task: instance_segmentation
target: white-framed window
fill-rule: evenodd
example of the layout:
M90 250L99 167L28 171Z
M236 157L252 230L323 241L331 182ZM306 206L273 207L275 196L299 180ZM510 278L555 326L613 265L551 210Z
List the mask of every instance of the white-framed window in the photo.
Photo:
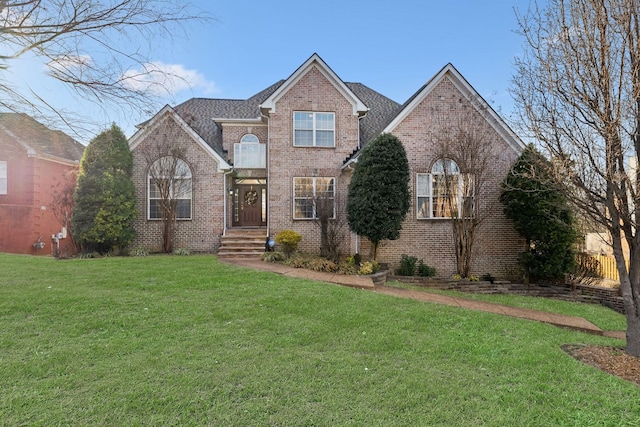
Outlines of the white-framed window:
M473 216L474 194L474 183L473 176L469 174L462 174L456 162L450 159L440 159L434 163L431 173L416 173L416 210L418 219L441 218L467 218Z
M331 112L294 112L294 146L299 147L335 147L335 114Z
M332 219L335 218L335 178L329 177L298 177L293 179L294 189L294 204L293 208L294 214L294 219L317 219L322 212L329 212Z
M8 181L7 162L5 161L0 161L0 195L6 195L8 190Z
M253 134L246 134L241 138L240 142L234 144L234 166L238 168L266 168L266 144L261 144L257 136Z
M157 159L150 168L148 175L148 219L153 220L161 220L167 209L165 207L173 206L176 220L188 220L192 219L192 176L191 171L187 163L180 159L169 156Z

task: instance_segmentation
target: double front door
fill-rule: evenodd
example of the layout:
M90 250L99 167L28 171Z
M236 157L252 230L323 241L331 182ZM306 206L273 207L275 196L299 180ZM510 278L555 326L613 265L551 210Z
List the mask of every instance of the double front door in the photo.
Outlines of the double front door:
M234 206L233 225L243 227L262 226L266 226L266 185L262 184L236 184L234 192Z

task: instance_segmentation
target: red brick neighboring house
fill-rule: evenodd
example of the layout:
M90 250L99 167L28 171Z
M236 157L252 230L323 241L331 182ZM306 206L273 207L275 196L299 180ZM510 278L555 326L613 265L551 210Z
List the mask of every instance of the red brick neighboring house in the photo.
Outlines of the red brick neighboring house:
M385 132L395 134L404 144L410 162L412 203L399 240L386 242L379 249L378 260L397 267L402 254L415 256L437 269L439 277L456 272L450 220L430 207L437 195L430 193L429 182L438 163L433 132L439 120L451 120L469 109L482 116L491 136L497 176L489 196L497 200L500 182L524 147L522 142L451 64L446 65L405 103L400 104L360 83L346 83L315 53L289 76L245 100L194 98L174 107L167 106L142 125L130 140L134 161L134 180L137 190L139 217L135 225L138 234L133 246L156 251L160 249L160 227L154 191L148 178L148 155L160 144L181 148L183 161L190 171L191 193L182 195L183 214L178 220L174 246L195 251L217 252L222 238L234 229L256 228L271 236L285 229L295 230L303 236L299 247L302 251L319 253L320 229L313 219L315 212L309 194L323 193L334 199L336 207L345 205L348 185L360 151L377 136ZM475 259L473 270L476 274L490 273L498 277L508 276L515 271L518 256L523 248L521 240L498 206L494 215L484 223L479 238L483 245ZM368 241L347 231L343 254L368 253ZM336 208L336 215L345 215Z
M0 113L0 252L6 252L26 254L50 255L55 248L51 235L61 233L66 234L61 224L55 216L51 207L53 189L69 176L69 172L77 169L85 147L62 132L52 130L25 114L13 113ZM69 252L68 239L62 238L60 242L62 252Z

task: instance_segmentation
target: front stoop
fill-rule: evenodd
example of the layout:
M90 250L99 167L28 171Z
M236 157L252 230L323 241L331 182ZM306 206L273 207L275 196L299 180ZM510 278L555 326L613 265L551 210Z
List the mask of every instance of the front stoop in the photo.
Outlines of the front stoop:
M265 242L267 236L265 228L234 228L227 230L225 234L221 239L221 246L217 256L220 258L260 258L264 252Z

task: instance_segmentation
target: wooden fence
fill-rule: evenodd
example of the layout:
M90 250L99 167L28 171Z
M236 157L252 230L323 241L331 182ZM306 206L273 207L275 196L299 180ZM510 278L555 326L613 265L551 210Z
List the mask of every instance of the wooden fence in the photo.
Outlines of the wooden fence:
M619 281L619 275L617 270L615 258L610 256L604 255L590 255L600 263L601 273L604 278Z

